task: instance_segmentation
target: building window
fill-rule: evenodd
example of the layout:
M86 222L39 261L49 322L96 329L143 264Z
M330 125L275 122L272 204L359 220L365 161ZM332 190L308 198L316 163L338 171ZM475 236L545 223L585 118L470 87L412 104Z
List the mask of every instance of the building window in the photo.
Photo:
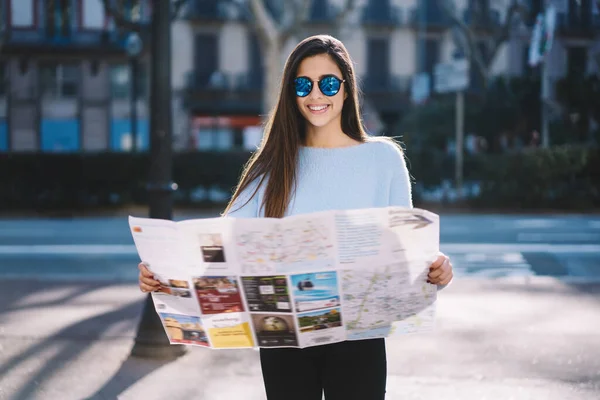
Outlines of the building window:
M131 68L130 64L120 64L118 65L113 65L110 70L111 88L111 95L113 99L129 99L131 92L131 82L130 78L131 74ZM143 98L147 97L148 88L147 71L145 64L138 62L138 72L135 77L138 79L137 90L138 88L137 97L139 98Z
M390 47L389 40L384 38L370 38L367 45L368 51L367 69L368 73L367 81L365 89L382 89L389 83L390 68L389 53Z
M436 64L440 63L440 41L437 39L430 39L424 39L423 47L424 53L421 59L422 64L418 67L421 72L426 72L433 76L434 69Z
M582 46L573 46L567 48L567 64L568 76L575 77L579 77L586 76L587 72L587 48Z
M255 35L253 35L249 38L250 44L248 47L249 54L248 55L250 62L249 72L249 76L247 82L248 87L261 89L263 86L263 74L262 59L259 38Z
M45 15L45 25L48 36L53 37L66 37L70 36L72 19L72 9L70 0L48 0L44 3L46 4Z
M43 95L46 97L61 98L73 98L77 97L79 88L80 73L79 66L74 64L58 64L56 65L47 65L41 67L41 79Z
M110 70L111 88L111 95L113 99L125 99L129 98L130 90L130 68L126 65L113 65Z
M81 19L80 18L81 27L85 29L96 30L103 30L106 25L106 17L102 0L79 0L80 7L80 11Z
M195 84L200 87L204 87L208 86L214 73L218 71L218 39L216 35L212 34L198 34L195 38L195 74Z
M10 5L11 9L10 8L11 14L10 13L11 21L11 26L18 28L31 28L35 26L35 8L34 0L13 0Z

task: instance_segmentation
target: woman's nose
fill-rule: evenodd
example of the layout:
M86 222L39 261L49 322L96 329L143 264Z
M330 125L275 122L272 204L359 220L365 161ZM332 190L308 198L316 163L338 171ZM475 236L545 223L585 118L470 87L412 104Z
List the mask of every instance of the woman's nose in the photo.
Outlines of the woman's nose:
M324 96L323 95L319 87L315 83L315 85L309 96L309 99L314 99L312 100L320 99Z

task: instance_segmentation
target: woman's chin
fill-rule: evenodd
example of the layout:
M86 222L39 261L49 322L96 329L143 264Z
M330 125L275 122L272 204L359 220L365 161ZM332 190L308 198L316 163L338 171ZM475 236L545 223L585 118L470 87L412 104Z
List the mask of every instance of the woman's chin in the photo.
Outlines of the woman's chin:
M321 118L313 116L311 116L306 118L306 119L310 126L311 126L315 128L322 128L327 126L332 122L332 118Z

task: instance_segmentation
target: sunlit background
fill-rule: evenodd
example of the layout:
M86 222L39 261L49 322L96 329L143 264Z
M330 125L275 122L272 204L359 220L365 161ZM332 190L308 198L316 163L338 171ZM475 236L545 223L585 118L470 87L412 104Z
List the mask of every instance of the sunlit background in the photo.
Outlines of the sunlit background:
M600 1L582 0L162 0L141 0L0 0L0 279L8 283L0 296L0 377L0 398L144 398L192 393L203 399L263 399L257 354L190 352L173 363L128 357L132 339L157 328L137 327L138 315L152 311L136 290L138 260L127 225L127 215L175 218L215 217L226 206L244 164L262 140L262 123L274 103L285 58L301 39L314 34L330 34L342 40L352 56L361 91L364 122L370 134L392 136L402 142L413 181L413 204L441 215L441 248L453 261L457 281L440 294L439 332L434 338L416 337L390 344L389 395L393 399L598 399L600 395L599 286L600 276ZM217 362L225 382L198 371L200 364ZM178 378L179 386L167 394L159 383ZM103 367L104 374L81 372L94 362ZM206 390L188 389L202 377Z

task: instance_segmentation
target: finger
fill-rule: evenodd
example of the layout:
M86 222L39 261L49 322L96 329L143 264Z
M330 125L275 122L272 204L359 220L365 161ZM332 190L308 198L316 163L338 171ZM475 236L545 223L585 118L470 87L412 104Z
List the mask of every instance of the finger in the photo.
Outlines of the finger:
M448 270L448 264L447 266L445 262L441 267L434 269L431 270L428 275L429 278L436 279L438 278Z
M435 284L440 285L445 285L449 283L452 280L453 276L452 274L448 274L448 275L442 277L438 279L435 283Z
M440 255L430 266L430 270L434 270L440 268L448 258L444 255Z
M453 274L449 274L448 276L441 280L439 284L441 285L445 285L449 284L452 280L453 278Z
M154 276L154 274L149 270L145 264L141 263L138 265L139 271L140 269L141 274L149 278L153 278Z
M442 268L443 272L438 279L441 281L448 281L452 279L453 275L453 268L452 263L448 260Z
M140 275L139 277L139 281L149 286L159 287L160 286L160 282L150 278Z
M448 282L452 279L453 273L452 275L452 271L445 271L443 274L438 277L434 279L433 278L433 283L440 284L444 284Z
M140 283L140 288L142 292L146 293L148 292L152 292L158 289L157 287L151 286L144 283Z

